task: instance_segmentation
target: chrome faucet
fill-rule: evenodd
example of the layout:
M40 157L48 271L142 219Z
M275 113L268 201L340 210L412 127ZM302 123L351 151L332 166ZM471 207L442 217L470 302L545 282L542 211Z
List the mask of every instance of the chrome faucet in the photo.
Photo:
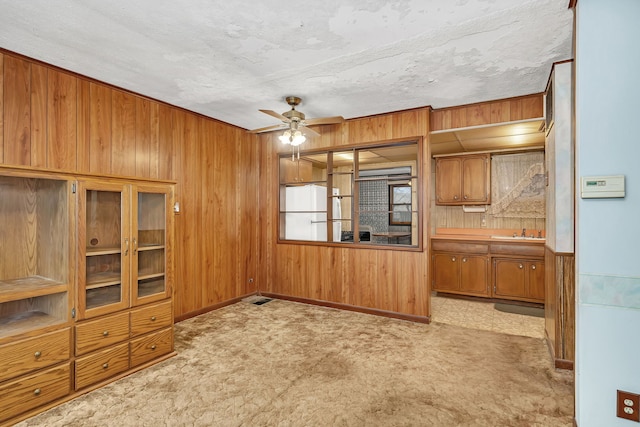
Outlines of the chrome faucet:
M524 237L522 238L526 237L526 228L523 228L522 231L521 237Z

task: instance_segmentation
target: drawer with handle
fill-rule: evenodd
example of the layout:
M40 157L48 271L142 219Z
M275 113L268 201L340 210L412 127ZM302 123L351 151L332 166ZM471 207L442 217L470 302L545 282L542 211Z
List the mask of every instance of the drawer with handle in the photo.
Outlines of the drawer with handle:
M100 351L94 354L77 359L75 363L75 386L76 390L90 385L118 374L125 371L129 368L129 343L124 343L111 348Z
M145 363L163 355L170 353L173 349L173 331L171 327L140 338L135 339L131 341L131 363L132 367Z
M68 360L70 356L70 328L64 329L39 336L0 346L0 382L15 377Z
M131 336L134 337L166 327L172 324L172 311L171 300L153 305L144 307L131 311Z
M119 314L81 323L76 326L76 342L75 351L76 355L80 355L129 339L129 313L125 312Z
M20 414L43 405L65 396L70 393L70 367L68 363L61 366L50 368L37 374L24 377L6 383L0 387L0 423L16 416Z

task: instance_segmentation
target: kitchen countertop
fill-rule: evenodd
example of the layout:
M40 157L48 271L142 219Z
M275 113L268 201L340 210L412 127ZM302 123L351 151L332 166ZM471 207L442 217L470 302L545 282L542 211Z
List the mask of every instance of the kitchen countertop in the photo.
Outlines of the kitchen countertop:
M520 237L521 231L514 230L492 229L436 229L436 233L431 235L431 239L452 240L472 241L491 242L505 242L535 244L544 245L546 240L544 237L540 238L534 237ZM517 237L512 237L515 232ZM538 234L536 230L535 235Z

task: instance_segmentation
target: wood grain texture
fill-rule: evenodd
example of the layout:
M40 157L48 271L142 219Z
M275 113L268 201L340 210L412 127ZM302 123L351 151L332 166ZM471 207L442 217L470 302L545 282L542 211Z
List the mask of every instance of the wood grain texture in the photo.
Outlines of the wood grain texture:
M31 89L31 63L5 54L4 59L4 142L4 163L14 165L22 165L29 166L31 161L31 136L30 132L31 120Z
M80 389L125 371L129 368L129 343L124 343L75 360L75 388Z
M4 163L4 73L4 59L5 55L0 52L0 164Z
M46 167L47 163L47 87L48 85L47 68L36 64L31 64L31 82L30 87L31 91L30 110L30 133L31 137L30 146L30 152L31 156L30 165L34 167Z
M110 173L121 176L136 176L136 99L132 94L117 90L112 90L112 116L111 139L111 169Z
M139 97L135 97L135 176L149 178L150 174L151 153L150 149L151 145L151 106L149 101Z
M77 84L76 111L77 111L76 126L77 143L76 148L76 168L78 172L86 173L90 172L91 164L90 156L91 138L91 103L90 99L91 93L89 80L84 79L78 79Z
M89 142L89 172L93 173L106 174L112 173L111 162L111 139L112 117L112 90L106 86L95 83L90 83L89 116L90 137Z
M48 75L47 120L47 133L48 137L47 152L47 168L72 171L77 169L77 125L78 121L77 106L77 80L74 76L54 70L49 70Z

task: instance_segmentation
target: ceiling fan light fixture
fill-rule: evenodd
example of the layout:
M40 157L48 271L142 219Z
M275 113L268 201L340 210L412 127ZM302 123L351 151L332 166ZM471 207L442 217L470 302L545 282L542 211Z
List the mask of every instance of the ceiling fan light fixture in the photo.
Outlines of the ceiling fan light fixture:
M292 142L290 142L292 146L297 146L305 142L306 141L306 137L298 130L296 130L293 134L290 140Z
M292 135L290 130L286 130L283 134L284 135L279 136L279 139L282 143L287 145L292 143L293 141Z

